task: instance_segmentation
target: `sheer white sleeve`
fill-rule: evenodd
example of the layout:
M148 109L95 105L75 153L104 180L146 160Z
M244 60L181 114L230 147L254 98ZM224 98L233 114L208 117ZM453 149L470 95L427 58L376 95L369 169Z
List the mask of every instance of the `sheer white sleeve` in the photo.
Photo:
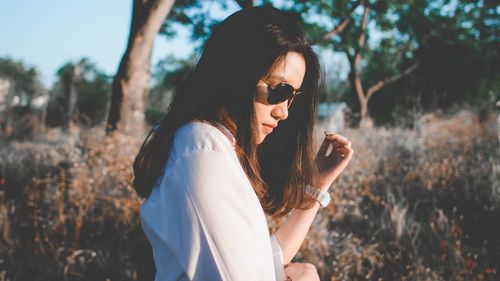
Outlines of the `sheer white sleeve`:
M283 252L276 235L273 233L270 238L271 238L272 250L273 254L274 268L275 268L276 280L280 280L281 281L286 279L286 275L284 269L284 263Z
M167 249L182 268L187 278L194 281L209 280L238 281L242 280L263 281L275 280L272 251L270 239L264 213L256 196L236 158L226 152L207 149L202 149L180 156L166 169L159 185L155 187L151 196L141 207L141 223L152 244L155 256L155 263L161 262L161 248ZM157 264L157 280L161 280L161 270L168 271Z

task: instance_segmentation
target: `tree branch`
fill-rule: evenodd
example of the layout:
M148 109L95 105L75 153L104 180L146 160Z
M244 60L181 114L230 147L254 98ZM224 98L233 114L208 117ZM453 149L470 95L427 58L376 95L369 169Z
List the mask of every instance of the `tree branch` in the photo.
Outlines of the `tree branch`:
M365 4L364 6L364 10L363 15L361 26L361 31L358 43L359 52L364 46L366 41L366 31L368 20L369 9L368 5Z
M323 35L323 39L325 40L329 39L338 34L342 32L348 25L352 19L352 15L354 11L361 3L361 1L359 1L354 4L349 13L342 22L338 25L331 31Z
M419 62L417 62L408 68L404 71L398 74L388 78L386 78L378 82L370 87L367 92L367 99L371 99L370 98L374 93L378 91L383 87L396 81L409 74L418 68L419 64Z
M334 36L340 33L347 27L351 20L351 13L343 22L338 25L331 31L323 35L323 39L325 40L329 39Z
M253 0L235 0L239 6L243 9L254 6Z
M360 36L358 41L358 45L355 49L354 60L353 60L356 71L356 77L360 76L358 72L359 70L358 66L361 60L361 51L364 47L366 40L366 31L368 20L369 8L365 3L364 6L364 11L361 25Z

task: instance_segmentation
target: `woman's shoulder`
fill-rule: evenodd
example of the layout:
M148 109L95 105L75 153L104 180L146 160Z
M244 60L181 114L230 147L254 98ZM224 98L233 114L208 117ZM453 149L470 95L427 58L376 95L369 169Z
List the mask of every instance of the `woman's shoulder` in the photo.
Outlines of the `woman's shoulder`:
M208 122L198 121L190 121L180 126L175 132L173 145L177 153L184 154L191 152L205 150L226 152L228 148L233 149L228 138L216 127Z

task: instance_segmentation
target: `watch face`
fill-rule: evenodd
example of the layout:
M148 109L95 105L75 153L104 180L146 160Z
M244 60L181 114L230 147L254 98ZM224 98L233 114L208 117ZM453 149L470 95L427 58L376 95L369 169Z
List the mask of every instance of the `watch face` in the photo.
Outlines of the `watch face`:
M327 198L327 199L323 201L324 203L325 208L329 203L330 202L330 198Z
M318 199L319 199L320 204L324 207L325 207L329 204L330 200L330 196L327 194L321 193Z

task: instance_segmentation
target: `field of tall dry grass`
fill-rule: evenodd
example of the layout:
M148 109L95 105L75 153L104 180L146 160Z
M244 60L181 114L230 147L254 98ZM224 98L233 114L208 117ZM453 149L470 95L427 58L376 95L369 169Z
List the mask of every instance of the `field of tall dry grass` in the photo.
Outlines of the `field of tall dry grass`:
M500 260L500 156L494 116L481 123L474 113L463 111L451 117L432 117L413 130L397 128L347 129L340 133L351 139L355 154L350 164L333 186L333 204L319 212L295 261L316 263L322 280L497 280ZM0 153L0 280L153 280L154 269L149 245L141 230L138 211L141 202L131 187L132 174L131 163L140 144L140 138L120 136L105 138L102 127L88 130L72 128L67 135L54 128L28 141L2 140ZM268 218L270 230L274 231L281 221Z

